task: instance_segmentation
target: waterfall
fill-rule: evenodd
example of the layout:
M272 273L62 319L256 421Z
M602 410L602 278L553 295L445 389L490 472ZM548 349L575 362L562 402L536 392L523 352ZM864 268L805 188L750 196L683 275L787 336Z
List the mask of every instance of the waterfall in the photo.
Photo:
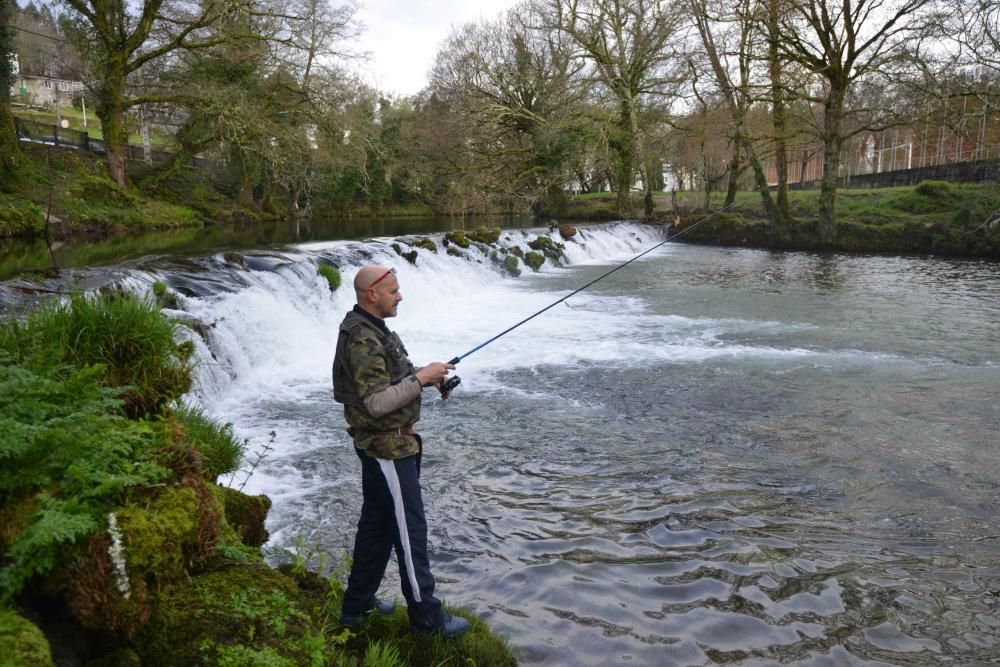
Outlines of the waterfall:
M170 270L147 278L162 280L182 294L179 317L202 322L204 338L193 336L198 350L197 382L191 398L206 405L239 396L292 395L329 388L329 375L339 322L354 303L352 281L360 265L375 262L396 268L403 298L398 316L388 323L401 335L416 363L453 358L536 311L570 290L539 291L538 283L558 281L566 266L601 265L624 260L663 240L661 228L628 223L580 228L576 236L563 242L563 258L557 264L549 257L536 274L521 263L522 275L510 276L488 246L475 244L455 254L447 253L440 234L428 236L438 245L437 252L414 246L418 237L373 239L367 242L333 241L301 245L292 250L246 255L220 254L201 260L199 270ZM641 308L636 301L618 298L613 302L585 291L563 306L540 317L461 363L460 372L489 374L497 368L612 358L621 355L614 342L614 331L622 325L621 314ZM528 243L545 229L504 231L499 245L529 251ZM343 285L333 293L317 272L319 262L339 266ZM401 253L417 252L415 264L402 257Z

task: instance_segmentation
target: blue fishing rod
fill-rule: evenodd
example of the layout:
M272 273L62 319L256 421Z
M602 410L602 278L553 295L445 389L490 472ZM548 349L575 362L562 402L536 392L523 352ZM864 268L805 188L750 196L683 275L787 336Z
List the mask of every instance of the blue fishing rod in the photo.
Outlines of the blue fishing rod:
M683 234L705 223L735 206L736 201L708 215L700 220L665 239L571 292L478 345L466 352L451 359L447 363L455 365L467 357L547 311L614 273L622 269L665 244L672 241ZM446 395L461 383L459 376L454 376L443 381L440 387L441 394ZM755 192L761 192L765 188L761 188Z

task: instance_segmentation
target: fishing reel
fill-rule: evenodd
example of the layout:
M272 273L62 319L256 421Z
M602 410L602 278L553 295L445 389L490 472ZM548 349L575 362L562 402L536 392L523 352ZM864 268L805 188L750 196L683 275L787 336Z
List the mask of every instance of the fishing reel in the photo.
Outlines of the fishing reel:
M459 376L454 376L447 379L443 380L439 387L439 390L443 398L445 397L462 382Z

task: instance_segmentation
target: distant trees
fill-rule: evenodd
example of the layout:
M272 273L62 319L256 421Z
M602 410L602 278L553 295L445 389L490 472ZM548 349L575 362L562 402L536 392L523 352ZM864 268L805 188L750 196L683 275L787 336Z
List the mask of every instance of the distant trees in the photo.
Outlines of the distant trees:
M175 134L174 161L143 183L165 179L195 154L215 157L225 165L226 187L248 207L303 211L419 201L440 212L509 211L557 214L568 193L611 188L621 216L632 215L632 192L641 182L648 217L667 173L674 187L694 187L707 193L724 189L728 205L740 189L758 189L773 233L777 238L792 220L788 202L789 173L810 156L823 155L819 235L826 244L836 235L836 194L845 149L850 138L908 121L919 108L927 119L935 99L974 98L984 118L1000 106L1000 8L989 0L525 0L498 17L456 28L438 52L428 87L410 99L399 99L359 83L344 62L353 55L357 5L314 0L135 0L61 0L65 13L55 16L43 5L29 5L18 15L53 33L46 53L29 45L33 68L52 68L52 62L73 60L49 53L62 43L57 23L80 49L104 131L109 172L118 183L125 183L126 120L138 109L169 106L183 122ZM0 131L8 125L0 98Z

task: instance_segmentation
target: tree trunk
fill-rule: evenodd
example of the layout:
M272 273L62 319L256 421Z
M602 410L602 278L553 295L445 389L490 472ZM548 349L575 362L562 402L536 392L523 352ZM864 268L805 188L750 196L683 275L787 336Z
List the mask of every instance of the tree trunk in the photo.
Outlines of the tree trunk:
M741 163L741 158L743 139L738 135L733 138L732 142L733 150L729 167L729 175L727 193L725 203L725 207L732 206L735 202L738 186L739 177L742 170Z
M775 134L775 163L777 175L777 206L782 224L788 224L792 221L788 197L788 161L786 147L786 131L784 96L782 91L781 70L781 63L779 55L778 0L769 0L767 25L768 35L768 59L772 104L772 122Z
M99 101L97 108L97 114L102 124L107 162L110 178L121 187L125 187L125 176L127 141L128 137L125 120L125 114L127 107L125 92L126 75L124 59L119 57L118 61L109 64L104 82L98 92Z
M12 191L17 178L20 153L20 148L18 142L13 118L8 98L4 94L0 100L0 191Z
M823 172L819 202L819 214L817 230L820 244L824 246L832 246L836 238L836 216L835 211L842 138L841 129L845 91L834 82L831 82L831 89L824 105L824 123Z

